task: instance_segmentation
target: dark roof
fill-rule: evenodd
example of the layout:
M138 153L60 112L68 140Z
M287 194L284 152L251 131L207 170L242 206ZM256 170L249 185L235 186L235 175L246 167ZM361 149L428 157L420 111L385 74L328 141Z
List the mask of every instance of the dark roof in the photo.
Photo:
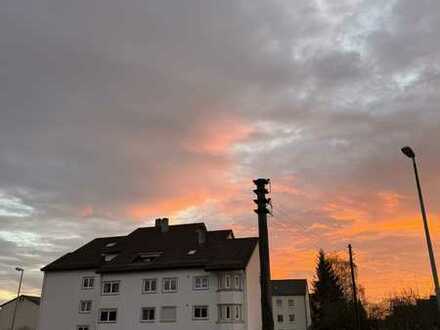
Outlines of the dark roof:
M161 232L160 227L145 227L137 229L126 236L108 237L95 239L76 250L61 257L43 268L42 271L61 271L87 269L93 269L100 273L139 271L185 268L203 268L207 270L245 269L258 241L258 238L245 238L235 239L231 230L207 231L205 223L194 223L182 225L170 225L168 232ZM143 254L156 252L161 255L150 262L134 262L134 258ZM200 231L206 234L206 243L200 245L198 239ZM105 262L102 258L105 254L113 254L117 255L113 260ZM192 250L196 250L195 254L187 254Z
M288 279L284 280L271 280L272 292L272 296L305 296L308 291L307 286L307 279Z
M34 296L24 295L20 295L20 300L24 300L25 299L37 305L40 305L40 297ZM15 298L11 300L4 303L0 305L0 307L2 307L12 302L16 301L17 298Z

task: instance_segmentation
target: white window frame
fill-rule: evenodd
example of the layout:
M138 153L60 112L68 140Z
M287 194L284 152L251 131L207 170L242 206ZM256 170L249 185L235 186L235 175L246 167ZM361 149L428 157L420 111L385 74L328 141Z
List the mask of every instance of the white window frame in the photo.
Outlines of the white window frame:
M142 307L141 309L140 322L144 322L148 323L155 322L156 320L156 308L154 307ZM153 312L153 319L145 319L143 318L144 314L144 310L154 311Z
M87 314L91 313L92 309L92 300L81 300L79 306L79 313L83 314ZM83 307L86 307L84 310Z
M238 290L242 289L241 288L241 275L237 274L235 274L234 277L234 288Z
M104 309L100 309L98 315L98 323L117 323L118 313L117 308L102 308ZM110 312L114 312L116 313L116 317L114 321L112 320L108 320L110 315ZM108 317L107 320L101 320L101 315L103 312L107 312Z
M233 315L234 313L233 319L236 321L240 321L242 320L242 316L241 305L234 305L233 308Z
M294 321L295 323L295 318L296 318L294 313L288 315L289 317L289 322L293 323Z
M238 304L219 304L218 307L218 322L220 323L224 323L241 322L242 320L242 305ZM229 318L228 315L228 310L229 312Z
M158 282L157 278L147 278L142 281L142 293L145 294L153 294L158 292ZM151 284L153 281L155 284L155 289L151 291ZM150 283L149 285L150 289L150 290L146 290L146 283Z
M208 290L209 288L209 276L201 275L203 276L195 276L193 279L193 290ZM200 285L198 287L197 283L199 280Z
M95 277L91 276L84 276L86 277L82 277L81 286L82 289L85 290L89 290L94 288L95 281ZM88 285L86 286L85 284L87 280ZM92 283L91 285L89 284Z
M121 290L120 285L121 281L117 280L113 280L111 281L103 281L102 284L101 295L105 296L110 295L119 295ZM110 290L109 292L105 292L105 286L106 284L110 284ZM113 291L113 288L114 284L118 284L118 291Z
M284 323L284 315L282 314L278 314L277 317L277 323Z
M167 323L173 323L177 322L177 306L162 306L161 309L160 318L160 322ZM163 316L163 309L166 308L173 308L175 311L175 319L164 319Z
M192 319L195 320L209 320L209 306L207 305L194 305L192 311ZM206 309L206 315L205 317L201 316L197 317L196 314L196 309L200 309L201 310Z
M174 293L178 291L178 278L176 277L170 277L168 278L163 278L162 281L162 292L165 293ZM175 281L175 289L171 289L172 285L171 282ZM165 288L166 284L169 280L169 288L167 289Z
M227 289L231 289L231 275L229 274L225 274L224 279L224 288Z
M234 272L230 273L220 273L218 276L218 290L220 291L224 290L226 291L230 290L241 291L243 283L242 274Z

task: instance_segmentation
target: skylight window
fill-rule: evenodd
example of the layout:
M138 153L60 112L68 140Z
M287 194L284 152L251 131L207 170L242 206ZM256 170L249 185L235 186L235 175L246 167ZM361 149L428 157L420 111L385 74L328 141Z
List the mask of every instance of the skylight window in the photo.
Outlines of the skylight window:
M190 250L190 252L189 250L187 254L189 255L193 255L198 251L196 250Z
M134 257L133 261L131 262L138 263L150 263L154 261L161 255L162 255L162 252L148 252L146 253L140 253Z
M112 260L118 256L118 254L103 254L104 260L106 262L108 262Z

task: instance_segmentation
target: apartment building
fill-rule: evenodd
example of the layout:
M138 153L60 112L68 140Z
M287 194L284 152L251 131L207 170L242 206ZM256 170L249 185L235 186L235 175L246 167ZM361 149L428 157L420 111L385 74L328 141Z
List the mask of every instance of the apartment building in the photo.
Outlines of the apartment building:
M288 279L284 280L272 280L272 300L274 324L274 330L306 330L311 328L311 317L310 304L307 280L303 279Z
M39 330L129 330L144 329L191 330L195 329L242 330L252 330L261 329L261 299L259 250L257 238L235 238L232 230L208 231L204 223L169 225L168 219L156 219L156 226L140 228L125 236L97 238L71 253L65 255L43 268L44 273Z

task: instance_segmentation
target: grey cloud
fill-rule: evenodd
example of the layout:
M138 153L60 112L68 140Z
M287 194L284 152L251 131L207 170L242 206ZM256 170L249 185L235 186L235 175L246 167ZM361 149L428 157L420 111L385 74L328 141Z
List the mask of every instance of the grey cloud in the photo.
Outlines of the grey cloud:
M297 0L287 3L268 1L185 1L97 0L61 1L47 0L7 1L0 4L0 99L0 190L18 198L36 212L21 219L0 217L0 231L34 234L49 245L37 253L4 239L0 241L4 259L0 259L0 271L7 274L0 286L8 288L15 275L9 271L18 257L27 267L36 268L97 235L125 233L139 224L123 218L126 205L185 196L189 190L203 187L208 193L222 188L227 178L239 176L245 181L256 175L271 176L275 181L287 175L295 175L295 184L306 192L321 191L318 197L293 196L282 204L290 218L279 221L299 223L298 230L307 235L315 224L325 225L329 233L353 223L338 224L320 207L337 195L349 196L350 202L362 205L379 190L401 191L403 195L413 196L407 165L398 153L401 145L411 143L420 151L428 195L438 195L439 180L436 175L439 133L439 44L436 38L440 9L436 1L399 0L381 19L365 18L364 13L381 12L383 1L340 1L337 5L322 7L317 2ZM213 154L189 148L184 144L205 138L197 135L198 124L204 126L215 136L216 123L224 117L237 118L255 130L233 153ZM244 190L239 190L238 195L224 203L230 207L249 199ZM86 206L93 206L95 218L81 217L78 213ZM254 221L249 214L237 216L237 223L250 224ZM32 277L32 287L37 288L40 276L37 271ZM438 212L436 200L431 198L432 211ZM322 243L330 247L334 243L329 240ZM270 129L257 131L262 124Z

